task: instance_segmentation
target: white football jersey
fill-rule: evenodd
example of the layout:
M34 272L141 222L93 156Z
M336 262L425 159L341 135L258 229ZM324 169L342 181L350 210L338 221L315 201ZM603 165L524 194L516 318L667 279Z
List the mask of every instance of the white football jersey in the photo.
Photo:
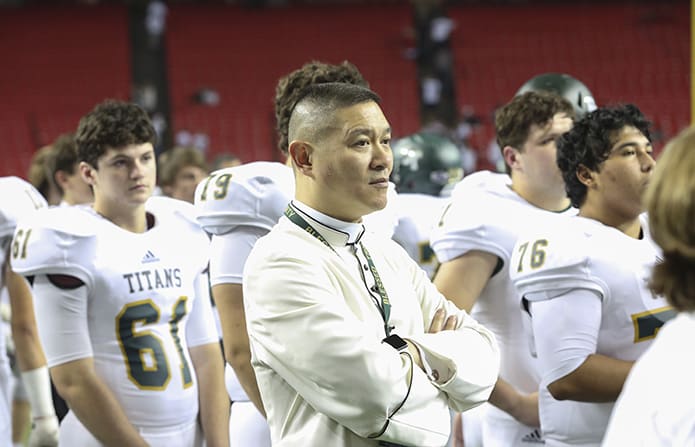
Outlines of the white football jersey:
M501 353L500 377L524 394L537 391L540 378L536 359L532 356L529 348L530 330L523 318L517 293L509 277L508 268L512 255L512 250L520 232L533 227L537 219L555 219L565 215L576 215L576 209L571 208L561 213L550 212L532 205L511 189L511 180L508 175L484 171L480 171L467 176L455 186L450 202L445 209L431 237L431 245L440 263L447 262L474 250L494 254L498 259L498 265L477 299L471 313L473 317L496 335ZM525 438L533 435L533 428L525 426L494 406L490 406L485 414L484 433L498 434L485 440L491 442L499 442L500 436L506 439L499 444L514 445L523 444ZM502 434L500 427L508 427Z
M8 252L10 249L10 243L18 221L39 209L44 208L48 206L46 201L40 193L29 183L24 180L17 177L0 177L0 197L2 197L2 203L0 206L0 266L4 264L8 259ZM0 288L4 287L2 276L0 274ZM17 249L23 248L21 247L14 247Z
M0 290L5 289L4 276L1 269L9 259L11 250L24 250L24 246L13 246L11 242L18 221L30 215L40 209L48 206L46 201L40 193L29 183L17 177L0 177L0 196L2 200L0 207ZM7 364L6 349L6 341L4 336L0 336L0 365Z
M466 176L454 189L450 205L446 209L433 233L431 243L439 262L447 262L473 250L483 251L497 256L499 263L497 270L487 283L472 310L472 316L495 334L500 346L502 362L500 376L525 394L537 391L539 378L535 359L530 354L524 327L517 294L510 280L507 268L510 262L514 245L520 232L533 227L537 219L552 219L565 214L576 214L576 209L571 208L563 213L548 212L532 205L511 189L511 179L505 174L482 171Z
M650 238L646 215L640 216L643 235L641 239L631 238L618 230L591 219L580 217L570 217L561 222L539 225L520 237L515 247L510 266L510 274L519 293L524 299L545 300L574 289L585 289L595 292L601 299L601 317L596 352L617 359L634 361L648 348L660 327L676 314L663 297L652 295L647 285L653 266L660 256L660 251ZM548 445L582 444L598 446L607 426L613 403L592 403L555 400L547 390L547 379L542 378L539 394L541 422ZM534 332L533 337L537 340L541 337L556 337L558 334ZM541 376L549 376L551 371L541 371Z
M197 186L195 194L195 204L197 211L197 221L209 234L220 235L228 233L238 226L249 226L256 227L269 231L283 214L294 193L295 186L292 169L283 164L275 162L255 162L219 170L212 173Z
M197 185L195 196L195 203L198 224L212 236L210 247L210 277L212 285L228 283L241 284L242 280L243 267L255 241L269 232L283 214L294 193L295 187L292 169L281 163L260 161L215 171ZM239 382L231 366L225 364L225 382L230 398L235 401L249 401L248 397Z
M442 214L443 209L449 202L448 198L416 193L401 193L396 196L395 204L399 217L398 224L394 232L393 239L402 246L415 261L427 272L428 276L432 278L438 265L437 259L430 245L430 237L433 230L437 225Z
M18 224L13 241L22 249L13 255L13 269L24 275L60 274L79 278L86 287L86 303L73 299L49 304L36 293L36 316L49 367L93 356L96 370L115 395L129 419L137 427L167 427L188 423L198 416L198 399L196 377L188 348L218 341L208 293L206 277L208 237L195 222L192 206L182 201L161 197L151 197L146 204L146 209L154 218L154 226L144 233L131 233L99 215L90 206L56 207L41 211Z

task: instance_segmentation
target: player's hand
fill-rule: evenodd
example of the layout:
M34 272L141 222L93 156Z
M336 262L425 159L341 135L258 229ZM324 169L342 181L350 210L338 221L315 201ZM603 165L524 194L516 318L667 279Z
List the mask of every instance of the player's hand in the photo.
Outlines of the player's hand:
M436 333L445 330L452 330L456 328L457 322L457 315L452 315L446 316L446 308L441 308L436 311L433 319L429 328L428 333Z
M59 423L57 417L54 415L52 416L34 419L32 429L29 437L28 444L29 447L58 447L58 441Z

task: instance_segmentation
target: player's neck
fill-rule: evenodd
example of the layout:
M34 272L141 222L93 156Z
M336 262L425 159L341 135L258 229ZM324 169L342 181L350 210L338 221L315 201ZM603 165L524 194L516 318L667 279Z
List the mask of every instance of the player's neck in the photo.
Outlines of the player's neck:
M638 240L641 234L641 223L638 214L625 215L609 208L604 208L593 206L589 203L586 203L580 207L578 214L580 216L596 220L607 226L615 228L627 235Z
M70 193L66 191L63 196L62 201L63 202L71 206L77 205L81 203Z
M531 204L541 209L555 212L564 211L570 207L570 201L564 191L554 191L549 188L535 188L529 183L521 181L513 181L511 187L518 195Z
M114 206L110 206L102 202L95 200L93 207L96 212L122 229L135 233L144 233L147 229L147 217L144 204L138 205L134 207Z

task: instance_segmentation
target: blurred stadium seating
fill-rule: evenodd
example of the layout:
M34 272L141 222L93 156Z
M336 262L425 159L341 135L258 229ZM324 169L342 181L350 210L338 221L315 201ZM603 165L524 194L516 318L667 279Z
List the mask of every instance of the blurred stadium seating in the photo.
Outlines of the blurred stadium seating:
M171 3L167 26L167 59L173 129L205 133L210 137L209 159L226 150L239 154L243 161L277 159L272 108L275 83L280 76L312 59L336 63L346 59L356 64L383 99L383 106L397 137L419 130L418 92L415 63L403 55L414 43L407 33L413 16L408 2L396 2L293 6L288 8L252 9L218 3ZM689 4L685 1L593 2L497 5L459 4L448 7L456 26L452 36L459 107L471 106L482 121L471 136L471 144L482 153L493 137L491 116L496 106L507 101L524 81L537 73L550 71L567 72L584 81L593 91L599 103L634 102L643 109L666 139L689 123L690 79ZM0 175L24 175L33 151L76 126L78 118L105 97L129 98L131 73L126 5L106 2L97 6L39 5L1 10L0 19L0 55L4 68L0 73L0 140L2 144ZM203 106L192 99L203 86L217 90L221 100L218 106Z

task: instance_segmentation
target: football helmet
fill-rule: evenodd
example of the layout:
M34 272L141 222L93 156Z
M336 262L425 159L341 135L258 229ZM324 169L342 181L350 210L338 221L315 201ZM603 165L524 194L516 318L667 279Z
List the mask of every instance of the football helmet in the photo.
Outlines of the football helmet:
M463 177L462 158L459 148L448 138L433 133L416 133L397 140L392 146L394 165L391 177L399 193L419 193L437 196L442 195L444 188L448 190Z
M515 96L520 95L529 91L548 91L562 96L570 102L574 107L577 118L581 118L585 114L596 110L597 106L592 93L585 84L570 75L558 73L545 73L536 76L527 81L517 92Z

